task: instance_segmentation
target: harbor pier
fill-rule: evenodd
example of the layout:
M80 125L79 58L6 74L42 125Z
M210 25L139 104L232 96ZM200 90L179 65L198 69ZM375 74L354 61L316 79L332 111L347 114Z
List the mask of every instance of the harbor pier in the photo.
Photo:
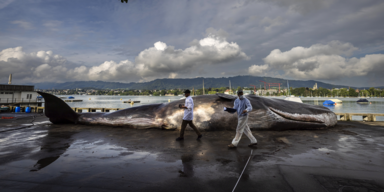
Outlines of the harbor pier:
M352 121L352 116L359 116L363 118L363 121L373 122L376 121L376 117L379 116L384 116L384 114L370 113L335 113L336 115L340 117L340 121Z

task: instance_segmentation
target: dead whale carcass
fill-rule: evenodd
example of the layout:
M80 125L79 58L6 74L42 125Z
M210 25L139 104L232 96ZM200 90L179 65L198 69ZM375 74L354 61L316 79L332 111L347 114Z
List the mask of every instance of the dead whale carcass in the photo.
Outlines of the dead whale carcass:
M56 124L63 123L75 123L96 125L120 126L141 129L152 128L173 129L180 128L183 114L183 109L178 108L179 104L184 102L184 100L173 101L169 103L145 105L125 109L110 113L94 112L96 113L76 113L64 102L60 99L48 93L37 92L45 98L45 113L52 123ZM337 122L337 118L335 114L326 107L275 99L261 97L250 95L246 95L252 105L253 109L249 114L249 118L248 122L251 129L271 129L276 130L299 129L321 129L334 126ZM193 97L195 105L194 110L194 122L198 129L205 130L214 130L235 129L237 122L237 116L229 114L222 109L225 107L232 107L236 97L222 94L206 95Z

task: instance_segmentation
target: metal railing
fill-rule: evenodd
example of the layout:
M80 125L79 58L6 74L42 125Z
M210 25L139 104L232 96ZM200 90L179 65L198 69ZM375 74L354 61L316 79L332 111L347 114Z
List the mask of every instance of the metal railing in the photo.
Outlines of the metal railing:
M41 103L44 101L41 99L37 99L39 98L33 99L19 99L13 98L15 99L9 98L0 98L0 103L3 104L21 103Z

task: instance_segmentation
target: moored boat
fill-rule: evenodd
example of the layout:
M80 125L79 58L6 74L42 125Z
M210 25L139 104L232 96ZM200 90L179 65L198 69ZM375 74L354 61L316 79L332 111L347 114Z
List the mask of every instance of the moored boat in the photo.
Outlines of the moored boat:
M4 105L3 104L0 108L0 111L8 111L9 109L9 107Z
M360 99L356 102L359 104L369 104L369 101L366 99Z
M294 97L296 96L291 95L291 97L288 97L283 100L286 100L300 103L303 103L301 99L298 97Z
M336 99L328 99L336 103L342 103L342 100Z
M327 100L323 102L323 105L335 105L337 104L333 101L331 100Z

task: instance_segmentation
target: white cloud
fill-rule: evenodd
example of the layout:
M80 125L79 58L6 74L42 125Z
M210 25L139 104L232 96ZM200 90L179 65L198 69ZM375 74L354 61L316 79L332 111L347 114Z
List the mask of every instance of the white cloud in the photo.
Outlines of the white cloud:
M15 0L1 0L0 3L0 9L3 9L4 8L13 2Z
M384 72L384 54L373 54L360 58L352 57L354 58L345 58L344 55L351 55L353 51L358 49L349 43L342 43L337 41L333 41L325 45L315 44L308 48L300 47L295 47L288 51L283 52L278 49L273 50L268 56L264 58L265 64L263 65L254 65L249 68L249 74L259 74L266 73L270 74L278 70L282 70L284 74L283 76L299 79L316 79L331 80L345 77L364 76L370 73Z
M69 77L67 73L73 65L72 63L67 61L66 59L59 55L55 55L50 51L42 51L30 53L25 53L21 47L17 47L15 48L11 48L5 49L0 52L0 77L5 77L12 73L15 80L23 80L26 82L47 82L58 81L73 78Z
M264 76L265 74L265 73L269 67L268 65L252 65L251 67L250 65L248 72L249 70L249 74L256 76Z
M170 73L168 77L169 78L173 79L177 77L179 75L176 73Z
M308 48L302 47L295 47L288 51L282 52L278 49L273 50L266 58L264 58L265 63L268 63L271 67L276 68L285 68L286 65L289 69L292 64L299 60L303 59L307 59L319 55L346 55L346 56L350 55L358 49L349 43L342 43L338 41L332 41L325 45L319 44L315 44Z
M13 24L19 25L18 26L23 28L25 29L29 29L33 28L31 23L24 21L20 20L16 20L11 22Z
M223 38L215 36L210 36L203 39L193 41L191 46L185 49L176 49L172 46L168 46L164 43L160 42L155 43L154 47L149 48L139 53L135 60L135 66L138 70L138 73L143 77L155 76L160 74L179 73L188 73L190 70L208 65L215 65L227 62L248 59L247 55L241 51L240 47L235 43L227 41Z
M164 43L159 41L160 42L156 42L154 45L155 48L160 51L164 51L167 47L168 46Z
M18 47L14 48L11 48L5 49L0 52L0 61L7 61L8 59L12 59L12 58L16 59L20 59L24 57L25 55L26 54L22 51L22 47Z
M124 60L119 62L111 61L106 61L102 64L91 67L81 66L68 61L63 57L59 55L54 55L52 51L41 51L29 54L24 52L21 47L5 49L0 52L0 66L2 69L0 73L1 77L5 77L12 72L15 79L33 82L56 82L80 80L93 80L116 81L146 81L164 77L175 78L181 74L189 74L195 69L199 69L207 65L219 65L226 62L248 59L247 55L241 51L240 47L235 43L226 41L223 37L209 36L200 40L194 40L191 46L185 49L176 49L172 46L168 46L162 42L156 42L153 47L144 50L139 53L134 62L128 60Z

